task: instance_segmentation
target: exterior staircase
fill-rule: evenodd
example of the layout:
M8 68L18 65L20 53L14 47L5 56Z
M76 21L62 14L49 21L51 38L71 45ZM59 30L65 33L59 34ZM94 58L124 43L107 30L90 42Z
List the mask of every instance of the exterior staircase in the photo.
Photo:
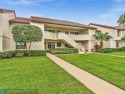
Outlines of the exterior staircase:
M82 53L85 53L85 48L81 43L77 43L78 46L80 51L78 52Z
M67 43L71 46L78 49L79 51L79 53L85 53L85 47L80 43L76 43L74 40L64 33L58 33L58 39L61 40L65 41Z

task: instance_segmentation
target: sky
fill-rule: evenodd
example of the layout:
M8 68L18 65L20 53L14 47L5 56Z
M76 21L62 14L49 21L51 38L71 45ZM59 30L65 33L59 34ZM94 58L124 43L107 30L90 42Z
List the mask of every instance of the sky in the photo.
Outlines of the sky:
M25 17L36 16L41 17L58 19L62 20L66 20L80 23L88 25L90 23L94 23L108 25L114 26L117 25L117 21L120 15L123 15L121 14L125 13L125 0L0 0L0 8L11 9L16 11L16 15L20 17Z

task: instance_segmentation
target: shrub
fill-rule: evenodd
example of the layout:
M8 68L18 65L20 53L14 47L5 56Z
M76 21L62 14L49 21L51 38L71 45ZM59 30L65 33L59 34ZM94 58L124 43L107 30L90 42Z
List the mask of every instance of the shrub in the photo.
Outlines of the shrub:
M26 51L24 50L17 50L13 51L10 51L0 52L0 59L8 58L17 57L21 57L26 56ZM30 51L31 55L32 56L46 56L46 51L42 50L32 50Z
M50 53L55 54L67 54L78 53L78 49L74 48L58 48L54 49L50 49Z
M125 46L123 47L121 47L121 51L125 51Z
M113 49L111 48L103 48L99 49L99 52L102 53L112 53L113 51Z
M31 56L46 56L46 51L42 50L31 50L30 53Z
M14 56L19 55L17 54L22 54L24 57L26 55L26 51L24 50L15 50L14 52Z
M121 48L112 48L113 52L117 52L121 51Z
M24 55L24 53L21 53L19 52L15 54L15 57L23 57Z
M12 51L8 51L4 52L0 52L0 59L8 58L12 58L14 56L14 52Z
M42 50L30 50L30 55L33 56L46 56L46 51ZM26 51L24 50L16 50L15 53L15 55L21 53L25 54L23 55L26 56Z

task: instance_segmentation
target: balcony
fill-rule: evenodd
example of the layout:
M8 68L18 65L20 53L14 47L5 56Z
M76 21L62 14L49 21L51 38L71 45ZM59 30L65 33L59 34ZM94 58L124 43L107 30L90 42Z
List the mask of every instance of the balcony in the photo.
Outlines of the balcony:
M44 37L45 39L56 40L58 35L56 34L58 33L54 33L47 31L44 32L45 36Z
M122 37L114 37L114 40L121 40Z
M71 35L67 35L74 40L77 40L75 41L80 40L78 41L82 40L80 41L85 40L89 40L90 36L89 38L89 34L83 34L77 35L73 35L69 34Z
M59 33L53 33L48 31L45 31L44 35L45 34L44 38L46 39L55 40L59 39L59 34L64 34L68 36L73 40L77 40L76 41L78 40L81 41L85 40L89 40L90 36L89 38L89 34L83 34L75 35L71 34ZM63 36L62 39L64 38Z

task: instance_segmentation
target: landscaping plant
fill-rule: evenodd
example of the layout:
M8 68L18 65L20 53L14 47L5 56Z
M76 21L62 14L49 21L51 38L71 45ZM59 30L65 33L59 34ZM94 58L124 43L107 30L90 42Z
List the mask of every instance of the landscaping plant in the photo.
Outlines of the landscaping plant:
M13 26L12 30L13 38L16 43L23 43L25 47L26 51L26 53L29 57L30 55L30 51L32 42L40 42L42 39L43 34L42 33L41 29L39 27L31 25L27 25L21 24L22 25L17 25Z

